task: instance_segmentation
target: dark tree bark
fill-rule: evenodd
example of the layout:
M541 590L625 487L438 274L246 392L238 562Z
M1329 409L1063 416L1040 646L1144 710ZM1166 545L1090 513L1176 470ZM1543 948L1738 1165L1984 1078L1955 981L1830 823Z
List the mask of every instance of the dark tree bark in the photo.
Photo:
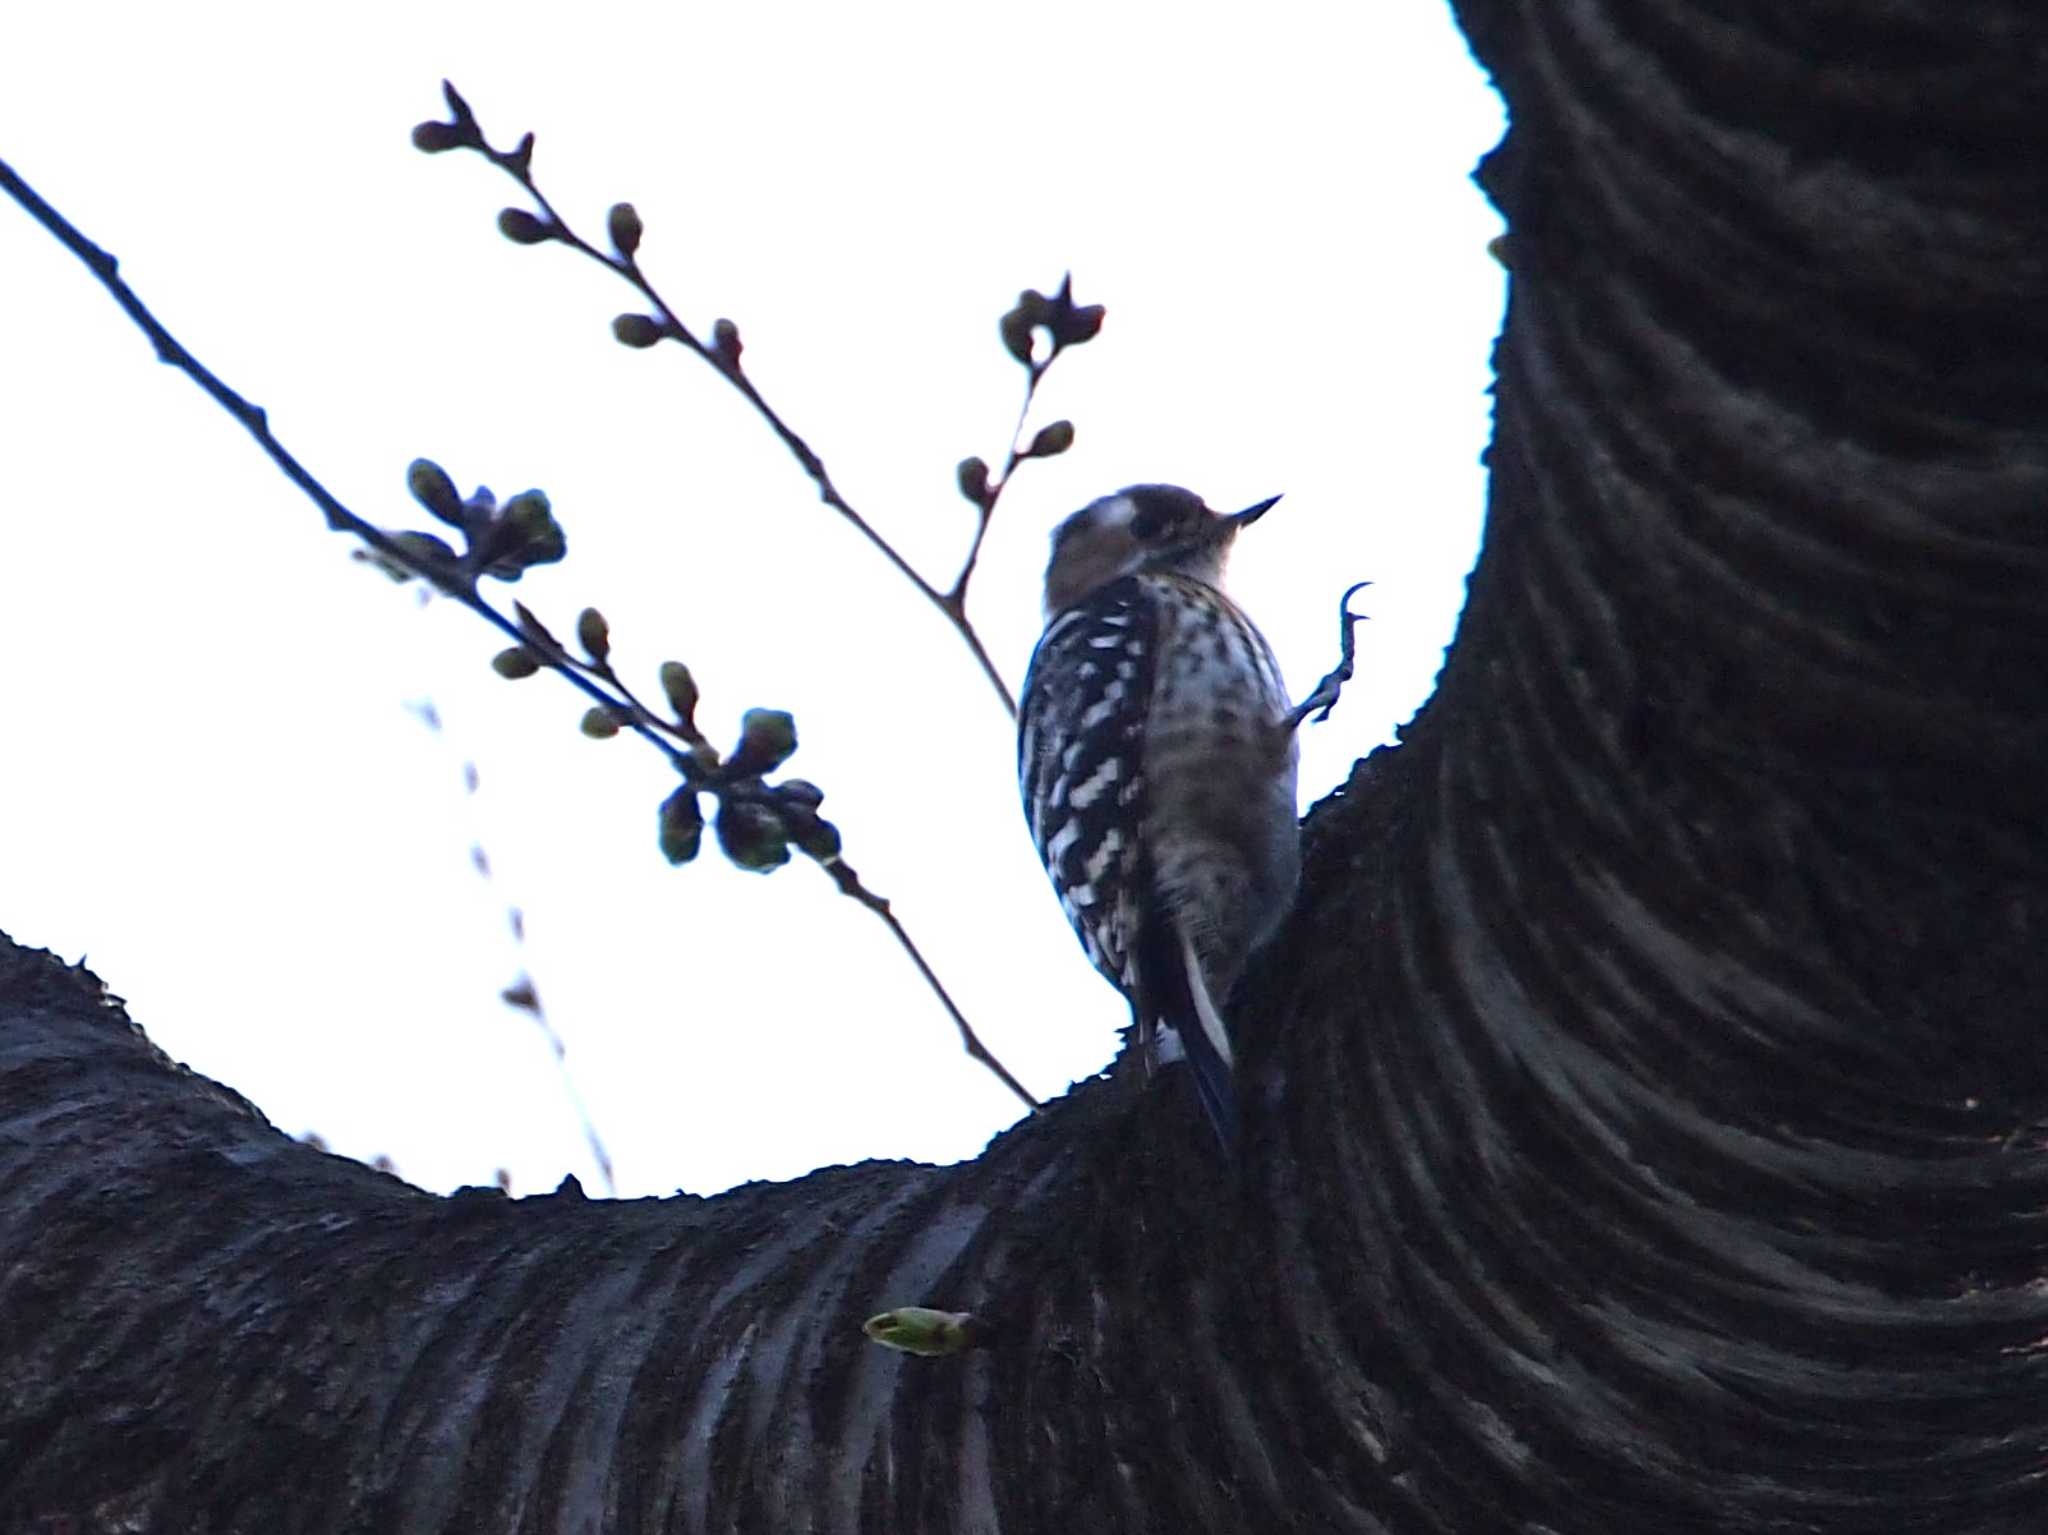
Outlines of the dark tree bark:
M2048 15L2033 0L1645 5L1632 0L1466 0L1461 19L1509 99L1514 127L1483 179L1510 219L1512 269L1486 546L1441 691L1415 725L1311 816L1302 906L1238 1001L1247 1088L1241 1165L1222 1170L1179 1084L1094 1083L958 1169L873 1164L703 1200L439 1199L283 1139L230 1092L166 1067L83 974L0 949L0 1528L222 1530L1497 1531L2032 1531L2048 1528L2048 528ZM986 1346L953 1359L914 1360L867 1343L861 1318L912 1301L974 1310Z

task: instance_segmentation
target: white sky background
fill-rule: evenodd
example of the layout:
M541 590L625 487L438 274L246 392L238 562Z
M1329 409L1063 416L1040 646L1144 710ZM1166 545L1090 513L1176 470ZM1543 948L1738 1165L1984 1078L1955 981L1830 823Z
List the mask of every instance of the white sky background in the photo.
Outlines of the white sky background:
M992 1048L1043 1097L1109 1060L1125 1010L1083 958L1035 861L1016 801L1012 727L948 627L835 516L735 394L680 348L628 352L608 335L631 290L562 247L514 248L493 223L518 189L474 155L421 156L407 140L452 77L501 146L534 129L541 186L594 241L610 201L633 200L648 227L641 262L693 327L735 318L754 380L828 462L843 491L939 586L950 583L973 523L952 469L969 452L999 464L1024 382L994 324L1026 285L1108 306L1103 334L1052 370L1033 421L1075 420L1071 452L1025 468L1000 507L969 606L1014 689L1034 641L1046 534L1063 514L1125 482L1177 480L1224 507L1287 496L1240 544L1232 581L1301 693L1333 662L1338 592L1369 577L1360 672L1332 721L1304 730L1303 805L1325 794L1427 696L1456 616L1482 510L1489 354L1504 278L1483 247L1499 224L1467 177L1500 128L1497 104L1439 5L1123 6L688 3L654 6L35 6L11 23L0 59L0 154L120 263L141 297L349 507L381 526L434 526L403 491L408 460L433 457L467 488L548 491L571 555L510 589L566 633L586 602L611 617L615 662L650 693L660 660L687 660L705 692L699 722L726 743L747 706L790 708L803 743L787 770L820 783L853 863L895 906ZM530 969L627 1194L703 1191L870 1156L967 1157L1016 1116L878 924L802 859L764 879L705 854L677 872L655 850L655 807L675 780L644 745L580 737L581 699L553 677L504 683L486 665L503 641L460 610L370 573L229 418L151 352L88 272L8 200L0 205L0 930L92 965L167 1051L250 1095L277 1124L441 1190L509 1171L519 1193L597 1179L565 1081L540 1033L496 993ZM446 726L434 735L407 706L431 698Z

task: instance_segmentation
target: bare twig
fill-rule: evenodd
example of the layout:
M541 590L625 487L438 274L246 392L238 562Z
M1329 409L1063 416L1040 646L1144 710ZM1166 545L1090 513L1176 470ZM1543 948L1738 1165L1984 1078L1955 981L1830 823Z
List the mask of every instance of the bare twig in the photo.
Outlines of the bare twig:
M625 279L653 307L652 328L632 344L647 346L664 339L676 341L714 367L754 408L816 486L821 501L844 518L955 627L1012 718L1016 712L1015 701L963 610L949 603L840 492L821 456L768 403L744 372L737 330L728 320L714 327L714 345L700 340L659 293L639 265L633 251L622 247L608 254L587 241L571 227L540 188L530 169L534 138L527 133L511 152L493 149L477 127L472 148L519 183L541 213L539 239L528 239L512 231L522 227L501 218L501 229L521 244L553 241L574 249ZM475 118L451 84L443 86L458 126ZM637 235L622 243L637 245Z
M168 332L118 275L118 260L91 242L40 196L5 162L0 160L0 186L87 266L155 346L159 360L184 372L248 431L263 451L322 512L330 529L355 535L386 560L430 582L522 645L529 639L519 626L482 598L471 583L451 583L447 572L421 560L412 549L343 506L269 431L266 412L227 386ZM617 702L601 688L571 672L568 680L602 706ZM675 761L683 756L650 732L641 732Z
M566 1093L581 1123L588 1146L609 1195L617 1198L618 1191L613 1161L568 1067L566 1044L548 1016L534 983L528 974L522 973L499 994L506 1005L525 1012L532 1020L550 1047ZM517 907L509 908L515 934L523 940L523 917Z
M721 770L717 755L685 719L681 730L626 693L603 685L611 670L602 660L588 666L572 657L523 605L514 603L516 618L507 617L479 594L474 570L424 558L417 543L392 536L349 510L285 448L268 427L267 413L230 388L170 334L119 275L117 259L93 243L29 186L6 162L0 160L0 186L86 265L154 346L160 359L185 373L249 432L263 451L322 512L330 528L360 538L384 560L429 582L530 652L617 721L663 753L688 787L746 796L747 783L714 781ZM811 854L843 893L863 904L885 923L959 1028L968 1053L988 1068L1034 1111L1041 1106L984 1047L885 900L867 890L837 856L835 831L830 852Z
M609 1195L616 1197L618 1192L614 1165L607 1146L569 1068L567 1044L549 1018L531 974L524 970L498 994L505 1005L526 1014L550 1048L564 1094L579 1120L591 1155ZM448 736L440 712L430 698L408 707L428 731L445 741ZM495 889L496 875L480 835L472 840L470 848L471 865L481 880ZM525 949L525 917L520 907L508 902L504 908L509 930L515 944ZM461 762L464 792L473 798L481 781L474 760Z
M842 893L859 902L883 921L917 967L953 1019L967 1054L981 1063L1034 1112L1042 1111L1042 1104L1029 1093L987 1049L942 984L892 910L888 901L870 891L862 884L854 870L842 860L836 859L824 866Z
M1026 371L1026 386L1002 470L993 480L987 465L977 457L962 462L957 470L960 493L977 509L977 525L961 569L944 600L951 609L963 612L967 590L999 499L1023 461L1062 454L1074 443L1073 423L1061 419L1039 429L1026 444L1023 435L1041 380L1065 348L1092 340L1104 318L1103 307L1074 304L1070 273L1051 298L1030 289L1020 294L1017 304L1001 318L1000 331L1005 347ZM1041 335L1048 341L1042 356L1037 349Z
M998 501L1016 469L1027 455L1019 446L1035 397L1037 386L1052 361L1049 357L1043 360L1034 359L1027 364L1027 382L1003 470L989 485L986 495L975 498L977 525L959 574L942 599L949 612L964 613L966 593Z

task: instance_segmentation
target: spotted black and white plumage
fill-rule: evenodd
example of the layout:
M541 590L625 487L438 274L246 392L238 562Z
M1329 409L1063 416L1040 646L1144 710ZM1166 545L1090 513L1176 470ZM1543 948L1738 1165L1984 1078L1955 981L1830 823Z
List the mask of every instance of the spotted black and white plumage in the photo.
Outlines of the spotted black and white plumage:
M1271 936L1291 905L1299 864L1295 808L1295 750L1284 686L1265 640L1220 588L1223 563L1234 535L1273 503L1225 518L1177 486L1136 486L1099 500L1067 520L1057 532L1046 585L1047 626L1032 659L1020 711L1019 773L1028 823L1060 900L1091 961L1128 999L1147 1063L1186 1053L1205 1109L1227 1146L1235 1131L1231 1042L1220 1009L1253 950Z
M1058 897L1090 960L1103 975L1128 996L1135 987L1134 953L1148 863L1141 855L1147 701L1152 691L1157 609L1134 576L1104 586L1051 620L1035 652L1021 707L1019 769L1027 820Z

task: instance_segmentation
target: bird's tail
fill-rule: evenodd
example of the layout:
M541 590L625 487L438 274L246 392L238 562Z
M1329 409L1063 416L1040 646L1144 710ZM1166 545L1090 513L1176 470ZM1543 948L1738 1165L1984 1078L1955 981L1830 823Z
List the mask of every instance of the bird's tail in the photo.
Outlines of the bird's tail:
M1234 1150L1239 1122L1232 1074L1233 1056L1227 1028L1211 995L1193 942L1183 933L1154 929L1145 945L1140 969L1148 991L1146 1012L1157 1027L1171 1030L1190 1066L1199 1101L1224 1151Z
M1179 1026L1201 1101L1224 1150L1233 1150L1237 1133L1237 1109L1233 1078L1233 1058L1227 1028L1212 999L1192 942L1184 934L1181 940L1181 967L1193 1015Z

